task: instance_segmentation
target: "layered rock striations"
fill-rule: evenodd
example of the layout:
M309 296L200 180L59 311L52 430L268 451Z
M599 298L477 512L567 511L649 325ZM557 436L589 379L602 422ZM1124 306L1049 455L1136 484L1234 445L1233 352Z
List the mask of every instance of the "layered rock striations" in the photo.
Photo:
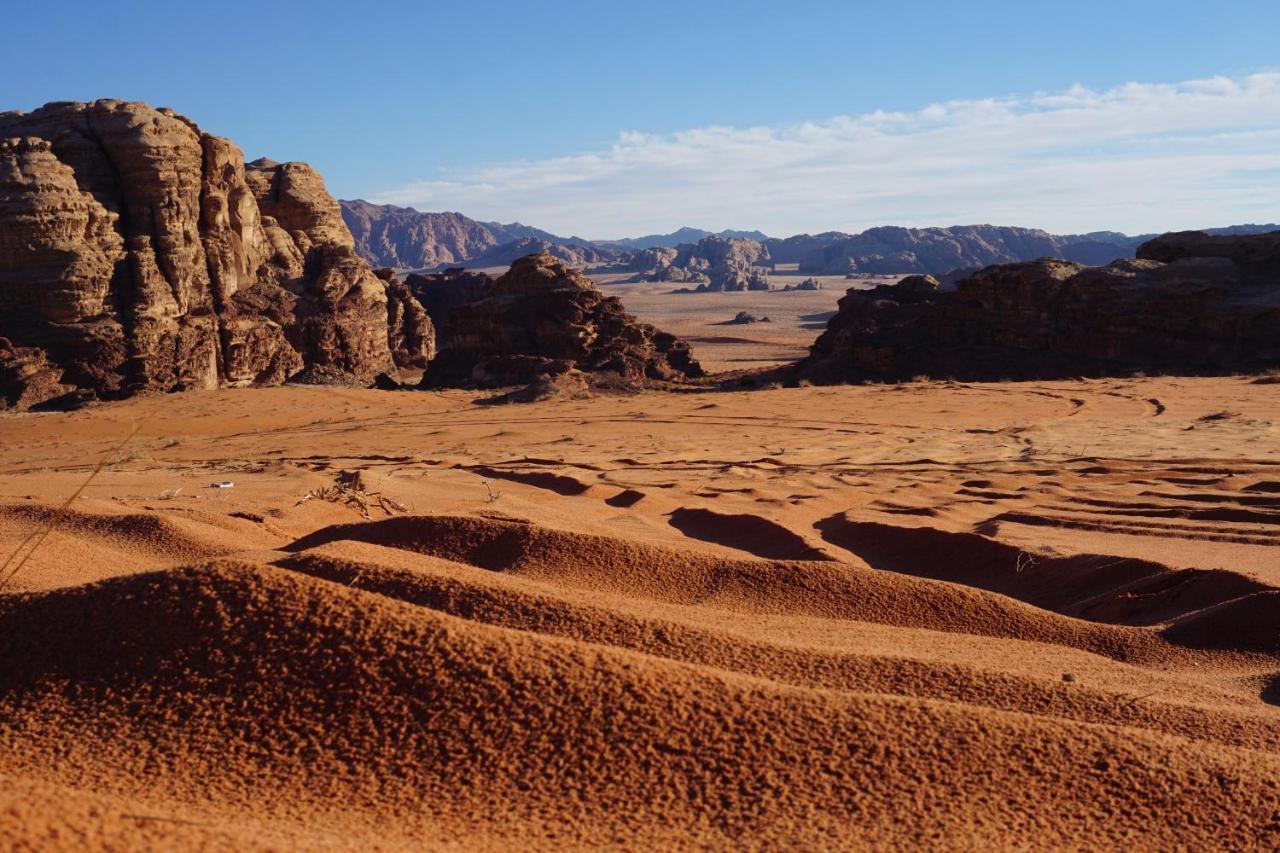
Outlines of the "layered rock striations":
M1044 378L1153 372L1212 374L1265 370L1280 363L1280 234L1220 238L1192 232L1158 238L1138 249L1139 258L1093 268L1055 258L986 267L958 281L953 291L944 292L934 278L919 275L870 290L849 290L827 328L795 371L796 377L818 382L903 379L919 375L963 379Z
M308 364L331 366L367 378L394 366L386 286L355 253L353 240L319 175L305 164L258 161L248 166L234 143L201 131L192 121L169 110L124 101L105 100L88 103L52 103L31 113L0 113L0 335L11 343L7 352L34 349L59 379L42 387L80 389L105 397L144 391L278 383ZM2 361L3 399L31 406L34 388L9 361Z
M685 343L626 314L619 298L606 296L589 279L551 255L541 254L519 259L508 272L495 281L485 298L455 307L442 336L440 352L422 380L425 387L455 386L498 387L529 383L573 370L616 374L629 384L641 384L649 380L682 380L703 375Z

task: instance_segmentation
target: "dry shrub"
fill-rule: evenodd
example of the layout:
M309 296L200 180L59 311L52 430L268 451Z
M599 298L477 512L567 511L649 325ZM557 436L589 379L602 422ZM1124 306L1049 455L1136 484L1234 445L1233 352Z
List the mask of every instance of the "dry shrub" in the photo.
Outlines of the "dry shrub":
M342 471L337 474L334 485L312 490L303 496L295 505L301 505L309 501L317 499L333 503L345 504L353 508L365 518L370 518L370 508L380 509L388 516L409 511L408 507L378 492L371 492L366 489L361 471Z

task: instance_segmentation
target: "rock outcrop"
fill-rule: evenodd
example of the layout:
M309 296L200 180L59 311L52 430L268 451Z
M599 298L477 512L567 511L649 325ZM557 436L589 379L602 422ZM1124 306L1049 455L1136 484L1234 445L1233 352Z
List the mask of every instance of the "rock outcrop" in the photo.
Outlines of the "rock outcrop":
M426 308L416 297L410 287L399 279L392 268L381 268L375 271L375 275L384 282L387 298L388 324L388 345L396 366L423 369L435 355L437 332Z
M768 248L756 240L709 235L693 244L685 244L675 248L653 247L636 251L622 264L611 269L634 272L636 281L662 281L696 283L698 287L690 292L770 290L767 270L763 266L769 262Z
M822 283L816 278L810 277L794 285L788 284L783 287L783 292L806 291L816 291L824 289Z
M918 375L959 379L1048 378L1088 375L1123 375L1138 371L1195 374L1263 371L1280 363L1280 233L1243 237L1213 237L1193 232L1161 237L1139 248L1140 258L1094 268L1055 259L986 267L967 276L948 293L930 276L911 276L894 285L847 292L827 329L795 371L796 377L818 382L903 379Z
M0 113L0 333L13 351L35 349L25 363L47 365L32 375L59 374L52 386L42 381L4 397L26 407L37 387L71 387L107 397L145 391L279 383L308 364L327 365L369 378L393 366L385 285L354 252L353 240L318 174L305 164L259 161L248 166L234 143L201 131L193 122L171 111L123 101L106 100L89 103L53 103L30 113Z
M685 343L626 314L619 298L605 296L591 280L547 253L518 259L507 273L496 280L485 298L455 308L442 336L441 350L423 378L424 387L498 387L527 384L576 369L589 373L612 373L631 385L653 380L682 380L703 375Z
M435 327L436 334L442 339L446 334L453 312L461 306L485 297L493 286L494 278L485 273L466 270L462 268L449 268L440 273L424 274L410 274L404 282L412 294L426 310Z

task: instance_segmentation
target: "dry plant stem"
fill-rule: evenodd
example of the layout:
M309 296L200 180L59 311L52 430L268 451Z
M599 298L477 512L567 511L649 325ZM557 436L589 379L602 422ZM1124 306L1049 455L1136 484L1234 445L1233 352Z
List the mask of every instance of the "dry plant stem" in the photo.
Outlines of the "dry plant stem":
M343 503L352 507L365 518L370 518L369 507L374 504L389 516L397 512L408 512L408 508L399 502L375 492L364 491L363 479L360 473L348 474L344 472L338 475L338 484L310 491L299 500L296 505L300 505L314 499L319 499L334 503Z
M62 521L71 504L81 496L86 489L116 454L120 453L139 432L150 416L141 419L121 442L105 454L85 480L59 508L45 526L35 531L23 540L0 568L0 593L9 583L22 569L47 538Z

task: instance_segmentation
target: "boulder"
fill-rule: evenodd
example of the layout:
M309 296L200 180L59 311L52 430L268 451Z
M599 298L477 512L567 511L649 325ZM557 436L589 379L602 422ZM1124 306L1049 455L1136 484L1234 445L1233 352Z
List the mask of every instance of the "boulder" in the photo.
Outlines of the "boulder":
M1051 258L1024 263L996 265L967 274L948 292L929 276L910 276L896 284L866 290L849 289L809 357L796 366L795 377L817 382L900 380L921 374L961 379L1060 378L1082 375L1126 375L1137 371L1194 374L1264 371L1280 363L1280 274L1280 243L1272 233L1246 237L1166 236L1140 248L1139 257L1096 268Z
M115 99L87 103L55 102L30 113L0 112L0 332L17 349L37 349L60 384L109 398L137 392L280 383L306 365L328 365L369 379L394 365L391 322L403 327L411 307L389 320L387 288L354 253L353 241L319 175L306 164L257 161L247 166L235 143L203 132L194 122L169 110ZM412 344L403 351L410 360L422 360ZM21 392L5 398L23 401L31 396Z
M74 388L61 382L62 370L48 360L47 355L43 350L32 347L15 347L7 338L0 338L0 408L12 408L24 410L70 393Z
M810 277L794 285L788 284L783 289L784 292L804 291L815 291L823 289L822 283L816 278Z
M545 252L517 260L506 274L496 280L484 298L456 307L441 338L441 350L422 379L424 387L498 387L527 384L572 370L615 373L638 385L650 380L681 380L703 375L700 367L690 354L687 344L628 315L617 297L605 296L590 279Z

